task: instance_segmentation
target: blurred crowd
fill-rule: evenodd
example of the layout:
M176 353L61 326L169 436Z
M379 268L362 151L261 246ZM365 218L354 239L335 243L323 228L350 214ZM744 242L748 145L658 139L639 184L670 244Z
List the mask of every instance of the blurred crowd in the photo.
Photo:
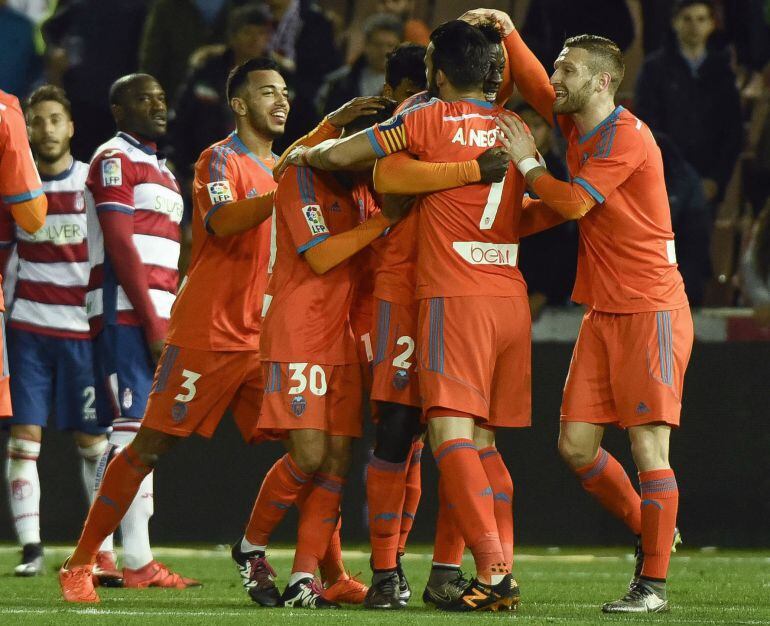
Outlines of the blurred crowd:
M88 161L93 150L115 131L106 100L109 86L118 77L138 70L154 75L163 86L172 116L165 150L186 188L198 153L233 129L223 90L229 69L253 56L269 55L279 63L291 89L292 108L286 133L277 146L278 151L309 130L324 115L356 96L381 93L387 56L402 40L426 45L432 27L477 5L467 0L263 0L0 0L0 88L23 98L37 85L50 82L66 89L77 129L72 147L75 158ZM621 102L653 128L663 154L680 267L691 303L696 306L753 306L759 319L770 326L770 0L702 0L675 4L667 0L522 0L480 3L509 11L518 18L523 38L549 69L567 36L586 32L611 37L624 51L637 50L641 61L628 72L620 91ZM535 314L544 305L567 305L575 270L578 230L573 222L531 238L522 244L521 265L529 285ZM536 113L515 97L508 106L519 113L531 128L551 172L565 174L562 141Z

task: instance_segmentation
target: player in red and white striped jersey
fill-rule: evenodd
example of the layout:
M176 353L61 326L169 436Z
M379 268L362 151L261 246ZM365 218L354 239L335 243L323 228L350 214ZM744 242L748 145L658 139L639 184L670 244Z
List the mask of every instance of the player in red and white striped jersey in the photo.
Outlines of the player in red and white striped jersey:
M86 310L94 344L97 422L114 426L109 441L120 449L132 441L143 417L154 374L155 364L162 348L177 287L180 232L183 204L177 183L155 141L166 134L167 112L164 90L154 78L145 74L131 74L117 80L110 89L110 107L119 132L98 148L91 162L87 180L86 207L88 223L88 250L91 269L86 298ZM145 479L121 523L124 553L124 585L132 587L159 586L181 588L197 583L174 574L152 558L147 526L153 512L152 477L150 473Z
M58 429L73 431L82 461L82 478L90 501L93 497L97 464L107 448L106 429L96 423L91 345L84 303L89 271L87 248L84 192L88 166L73 159L70 153L70 142L74 131L68 99L61 89L46 84L29 97L26 110L31 146L36 157L44 191L48 200L48 213L42 228L30 234L13 221L5 205L0 213L0 268L5 268L14 242L17 250L17 280L9 306L8 349L9 363L15 374L10 383L14 414L8 421L10 425L8 482L14 523L23 552L22 562L15 570L16 575L29 576L41 573L42 557L39 516L40 484L37 469L42 433L50 415L55 415ZM115 571L111 536L98 557L100 570L110 570L111 583L120 575Z

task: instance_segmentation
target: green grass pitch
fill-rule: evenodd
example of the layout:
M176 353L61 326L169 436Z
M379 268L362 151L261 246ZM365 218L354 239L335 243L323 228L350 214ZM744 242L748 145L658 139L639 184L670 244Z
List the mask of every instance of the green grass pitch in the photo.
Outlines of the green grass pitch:
M58 626L73 624L323 624L423 624L513 621L530 624L664 623L669 624L770 624L770 551L707 551L681 549L672 559L669 596L672 609L669 613L634 617L604 616L599 611L602 602L618 598L624 590L633 567L631 555L624 549L541 549L519 548L514 572L522 589L522 604L515 614L446 614L425 608L420 599L430 562L429 547L417 547L403 561L415 594L407 609L395 612L369 612L356 607L333 611L262 609L252 603L243 591L226 549L157 548L156 557L187 575L201 579L203 588L183 591L154 589L143 591L115 589L101 590L102 604L91 606L65 605L60 598L54 567L68 554L65 548L47 548L46 575L32 579L13 578L12 569L19 559L15 546L0 546L0 624L54 624ZM272 550L271 562L279 573L279 584L284 585L291 566L291 551L285 548ZM364 549L346 551L346 562L353 573L361 571L368 580L368 555Z

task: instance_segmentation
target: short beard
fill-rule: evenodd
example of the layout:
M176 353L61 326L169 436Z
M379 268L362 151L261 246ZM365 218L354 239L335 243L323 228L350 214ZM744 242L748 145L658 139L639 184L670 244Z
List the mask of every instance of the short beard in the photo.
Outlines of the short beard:
M56 154L52 155L48 154L44 154L40 152L35 152L35 156L37 160L47 164L52 164L56 162L64 156L69 150L69 146L66 146Z
M591 93L591 82L590 79L575 92L569 93L565 101L559 104L555 103L553 109L554 113L568 115L578 113L584 109L590 99Z

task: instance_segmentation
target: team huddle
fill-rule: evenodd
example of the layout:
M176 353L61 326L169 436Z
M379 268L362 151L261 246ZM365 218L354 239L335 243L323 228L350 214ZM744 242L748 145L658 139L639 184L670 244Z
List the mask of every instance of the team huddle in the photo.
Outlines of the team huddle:
M390 54L382 97L358 97L328 116L279 157L271 151L290 114L287 85L271 59L255 58L231 70L226 89L236 131L203 151L195 166L192 199L192 251L188 270L177 291L183 196L156 143L166 132L164 90L153 77L138 73L118 79L109 94L118 133L97 149L89 165L72 160L67 147L74 131L63 91L43 86L27 102L26 120L43 187L17 130L6 143L2 159L3 244L16 243L19 268L7 338L11 377L0 389L11 430L8 447L11 506L24 555L17 574L34 575L42 563L37 470L41 428L55 406L57 425L75 431L91 507L77 546L58 575L67 602L99 602L95 585L184 588L201 585L154 560L146 527L152 512L152 472L162 454L193 433L210 438L225 413L231 414L247 443L281 439L287 451L266 474L244 532L230 551L250 600L264 607L337 608L343 603L384 610L406 607L412 593L401 562L420 497L420 460L426 439L440 471L433 563L422 601L447 612L516 610L521 596L514 576L513 481L495 444L498 430L531 425L531 324L526 282L517 265L520 239L572 219L579 220L580 243L573 299L586 308L564 391L558 450L589 493L637 537L635 571L625 595L601 608L610 613L665 611L669 555L676 542L677 482L668 461L669 431L679 425L683 380L693 341L692 320L677 263L660 151L645 123L613 101L624 72L622 53L611 40L589 34L567 39L550 78L503 12L479 8L435 29L427 48L405 43ZM360 438L366 397L377 431L365 477L373 575L369 587L348 575L342 559L340 506L354 438ZM566 138L570 183L549 174L522 119L503 108L515 85L524 99ZM271 535L293 505L299 510L294 562L282 593L269 560ZM608 424L627 429L641 489L637 491L619 462L600 446ZM22 113L12 98L3 94L2 133ZM58 388L56 373L82 371L79 388ZM120 525L125 566L118 570L111 538ZM465 547L472 553L476 575L468 580L460 570Z

